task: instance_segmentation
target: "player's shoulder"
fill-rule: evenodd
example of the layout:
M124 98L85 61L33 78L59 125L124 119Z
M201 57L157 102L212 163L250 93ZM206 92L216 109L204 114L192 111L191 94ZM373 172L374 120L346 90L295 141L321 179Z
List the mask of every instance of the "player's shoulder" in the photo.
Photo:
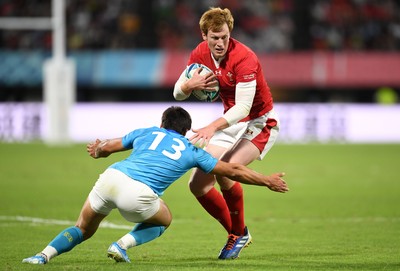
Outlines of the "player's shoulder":
M193 57L200 58L204 58L210 54L210 49L209 51L208 45L206 41L203 41L196 46L198 47L196 47L192 50L191 55Z
M201 52L208 51L209 51L208 45L206 41L203 41L199 43L195 49L196 50Z
M147 130L144 128L138 128L133 130L132 130L124 135L123 138L123 140L132 140L132 139L137 137L145 132Z
M153 126L152 127L140 128L135 129L128 133L125 137L137 137L153 133L155 131L159 131L160 129L159 127Z
M160 127L154 126L150 126L152 127L140 128L136 129L135 131L138 133L152 133L152 132L161 130Z
M234 68L235 70L248 71L249 69L253 70L259 68L260 64L259 60L256 54L248 47L244 44L232 38L231 37L228 52L227 65Z
M229 50L233 56L235 56L238 58L253 57L251 58L257 59L257 57L254 51L249 47L243 43L233 38L230 38L230 46Z

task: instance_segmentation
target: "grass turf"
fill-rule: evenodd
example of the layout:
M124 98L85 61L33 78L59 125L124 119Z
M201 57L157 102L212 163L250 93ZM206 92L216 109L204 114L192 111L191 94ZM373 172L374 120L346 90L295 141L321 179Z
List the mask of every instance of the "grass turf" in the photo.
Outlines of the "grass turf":
M126 233L127 229L100 228L93 238L79 245L73 250L54 259L43 268L47 270L224 270L232 269L239 270L400 270L400 204L399 161L400 145L341 145L331 144L283 145L277 144L262 162L254 162L251 167L263 173L285 171L290 190L287 194L274 193L263 187L245 186L246 223L250 229L254 242L249 248L244 249L239 259L231 261L216 260L219 251L226 241L226 234L218 223L205 213L187 188L188 174L169 188L163 198L168 204L174 216L173 223L161 238L128 251L132 264L116 264L105 257L108 245ZM0 255L0 270L37 270L41 267L22 264L21 260L38 252L58 233L76 220L82 204L99 174L111 163L125 157L128 153L118 153L106 159L93 160L86 154L84 145L75 145L67 147L51 147L40 144L4 144L0 145L1 160L0 167L0 236L2 251ZM130 226L115 210L106 221L119 225ZM68 222L57 224L30 221L31 217ZM19 221L18 217L25 217L29 221Z

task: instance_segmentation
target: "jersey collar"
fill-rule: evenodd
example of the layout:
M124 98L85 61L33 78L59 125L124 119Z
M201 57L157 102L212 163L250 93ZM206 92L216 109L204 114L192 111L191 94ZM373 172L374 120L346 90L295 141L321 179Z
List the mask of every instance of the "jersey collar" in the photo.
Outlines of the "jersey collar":
M218 60L215 59L211 51L210 50L211 57L213 61L215 66L217 67L215 68L219 68L220 64L222 61L223 60L225 59L226 55L223 57L222 57Z

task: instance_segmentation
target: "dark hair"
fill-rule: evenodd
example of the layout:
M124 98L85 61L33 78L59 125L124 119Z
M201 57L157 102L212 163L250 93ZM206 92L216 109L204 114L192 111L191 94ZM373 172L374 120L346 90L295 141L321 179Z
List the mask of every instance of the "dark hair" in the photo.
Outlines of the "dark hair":
M166 129L173 130L184 136L186 135L187 131L189 131L191 128L192 121L190 115L186 110L181 107L177 106L171 106L163 112L161 126L162 127Z

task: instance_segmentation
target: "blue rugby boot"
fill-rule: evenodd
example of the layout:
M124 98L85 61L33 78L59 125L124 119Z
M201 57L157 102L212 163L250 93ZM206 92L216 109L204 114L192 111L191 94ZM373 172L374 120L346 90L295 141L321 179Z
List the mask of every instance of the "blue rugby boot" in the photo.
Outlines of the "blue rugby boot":
M252 241L252 238L247 228L248 227L245 227L245 231L243 236L238 236L233 234L229 234L227 242L225 246L221 250L218 258L221 259L233 259L238 258L240 253L242 249L250 245Z
M40 253L36 255L28 258L23 259L22 262L23 263L36 264L40 264L42 265L47 263L47 259L46 255Z
M131 262L129 258L126 253L126 250L122 249L116 242L113 242L108 249L107 254L108 258L113 259L117 262L126 262L130 263Z

